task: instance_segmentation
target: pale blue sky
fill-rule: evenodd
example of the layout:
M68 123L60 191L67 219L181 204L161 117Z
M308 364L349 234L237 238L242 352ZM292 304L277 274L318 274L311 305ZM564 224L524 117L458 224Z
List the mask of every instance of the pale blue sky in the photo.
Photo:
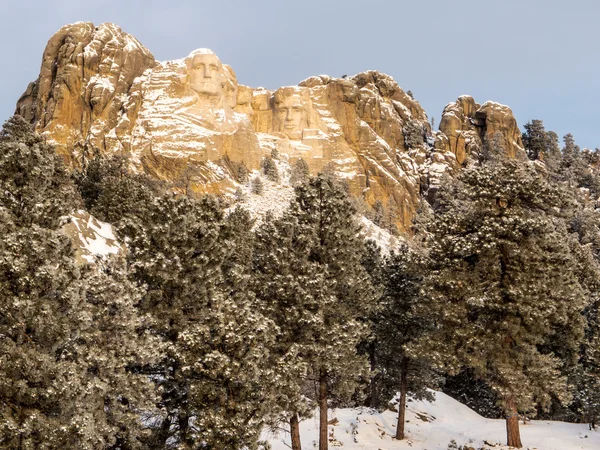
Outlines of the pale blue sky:
M98 0L91 2L79 0L0 0L2 14L0 18L0 55L4 63L0 95L0 119L4 122L13 112L16 101L29 82L37 77L46 41L63 25L77 21L112 22L136 37L160 60L180 58L199 46L213 49L223 62L232 66L242 84L272 88L296 83L307 77L323 73L337 76L375 69L392 75L403 89L410 90L437 124L444 106L462 94L471 94L480 103L491 100L510 105L520 126L534 118L543 119L547 129L553 129L561 136L570 131L582 147L600 147L600 0L452 0L405 1L401 0L338 1L242 0L187 1L167 0Z

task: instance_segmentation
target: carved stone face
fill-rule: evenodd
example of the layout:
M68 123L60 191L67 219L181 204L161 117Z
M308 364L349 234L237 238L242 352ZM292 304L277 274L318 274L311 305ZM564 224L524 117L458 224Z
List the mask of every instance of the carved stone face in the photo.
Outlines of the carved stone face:
M223 74L223 67L218 57L213 53L195 53L190 61L190 65L188 69L190 87L200 95L211 96L218 96L222 95Z
M299 139L301 136L301 132L304 127L304 111L305 107L301 96L297 94L294 94L283 98L280 102L276 104L276 115L278 123L278 131L285 133L290 139Z

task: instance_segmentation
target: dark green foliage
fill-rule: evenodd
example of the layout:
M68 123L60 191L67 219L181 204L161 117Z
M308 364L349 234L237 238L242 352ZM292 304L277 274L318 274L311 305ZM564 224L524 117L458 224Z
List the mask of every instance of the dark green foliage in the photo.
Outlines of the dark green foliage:
M310 240L306 243L309 261L319 265L326 281L331 284L325 297L331 300L321 306L324 326L318 336L317 345L326 351L319 355L315 365L321 373L326 373L331 391L341 399L354 392L358 375L365 374L367 360L356 353L356 345L369 334L367 320L372 313L376 296L367 273L361 263L364 250L364 242L359 235L359 227L353 207L348 200L345 188L330 177L320 175L296 189L296 196L290 207L290 214L296 218L302 238ZM332 341L339 344L332 347Z
M305 160L299 157L294 164L291 171L290 180L290 184L295 187L300 185L308 181L309 177L310 177L309 168Z
M154 418L156 422L152 438L146 443L151 449L179 445L193 447L204 441L210 449L255 448L260 429L271 407L269 389L273 373L269 357L274 337L273 325L255 308L253 292L246 290L251 243L248 235L252 223L247 214L236 210L225 220L216 201L206 198L198 200L167 195L154 202L144 218L124 218L119 227L120 234L128 238L129 258L133 267L135 281L147 287L147 292L140 303L141 309L154 317L152 332L160 337L166 346L165 356L159 364L143 368L143 373L156 375L163 397Z
M0 207L5 207L17 226L30 226L34 224L47 228L57 228L61 217L68 214L79 206L79 198L73 186L69 181L69 176L60 157L55 154L53 147L45 143L44 139L33 132L33 128L21 116L15 115L4 124L0 137Z
M417 340L433 326L423 308L419 307L423 300L421 290L424 277L427 272L427 260L417 252L403 245L396 253L392 253L385 262L384 271L385 280L381 306L374 324L374 332L377 344L376 351L377 366L380 373L379 403L384 404L399 390L403 371L407 379L408 391L418 398L429 397L426 388L434 388L438 381L429 361L427 351L417 354L406 354L406 346Z
M519 161L500 158L480 167L465 170L452 185L441 189L435 211L435 220L428 226L430 255L435 267L425 281L429 300L424 306L437 322L437 327L422 341L421 350L433 350L437 365L454 374L465 368L486 382L498 396L500 406L507 412L513 410L530 411L538 405L548 407L553 396L569 402L563 368L574 362L583 330L582 312L587 300L587 287L581 276L585 266L590 263L589 253L568 235L565 220L573 211L574 203L563 190L551 185L532 167Z
M502 409L497 406L498 402L498 397L484 381L474 376L472 370L465 370L456 375L446 377L442 387L442 391L458 401L472 409L483 417L490 418L500 419L504 417Z
M396 235L399 233L396 223L398 219L397 207L394 199L390 197L385 207L380 199L376 201L373 206L370 217L374 224L389 231L391 234Z
M126 278L126 269L120 260L105 261L99 266L76 266L70 240L58 228L60 217L78 206L76 191L59 158L20 117L8 121L0 138L2 189L11 188L11 194L0 205L0 360L0 448L141 448L140 438L144 435L138 412L150 406L147 400L152 398L147 379L127 372L130 363L150 361L143 349L153 345L137 333L144 319L133 309L141 294Z
M525 131L522 135L522 138L525 149L530 160L536 160L538 159L547 152L547 136L542 120L533 119L532 121L524 125Z
M305 391L308 380L325 387L324 403L328 398L335 404L343 404L355 393L359 381L367 377L368 369L366 356L358 354L357 347L368 335L368 320L374 307L375 293L367 273L360 263L364 250L364 243L358 234L358 223L343 187L330 178L321 175L296 188L296 195L288 211L279 220L267 219L257 232L257 245L254 258L256 291L265 313L271 317L280 330L276 350L281 360L279 367L280 377L277 402L286 421L296 414L305 415L310 405L303 396L316 394Z
M374 204L373 206L372 217L373 223L379 226L382 226L385 214L385 212L383 204L381 200L377 200Z
M242 162L242 163L237 166L237 171L236 178L238 182L244 184L248 182L249 174L246 164Z
M262 164L262 170L267 179L274 182L278 183L280 180L279 174L277 166L272 157L268 156L263 159Z
M264 313L277 324L279 331L274 349L279 359L278 368L280 379L275 393L278 399L277 404L285 422L295 413L305 418L313 405L304 395L307 390L309 373L313 367L320 350L317 343L323 325L322 312L323 304L331 300L327 295L327 282L319 266L309 260L309 240L307 236L299 232L298 222L296 218L288 214L276 220L269 215L256 231L256 244L254 252L252 285Z
M259 176L256 176L252 179L251 184L251 192L256 195L262 195L264 191L264 184Z
M163 191L163 186L159 183L142 174L134 174L129 171L129 162L126 158L119 156L104 157L99 154L87 162L82 170L74 175L75 182L84 202L86 209L101 220L114 223L126 216L142 216L153 199Z
M408 149L416 148L420 147L424 144L426 136L426 131L420 121L416 120L410 120L404 125L403 130L405 145Z

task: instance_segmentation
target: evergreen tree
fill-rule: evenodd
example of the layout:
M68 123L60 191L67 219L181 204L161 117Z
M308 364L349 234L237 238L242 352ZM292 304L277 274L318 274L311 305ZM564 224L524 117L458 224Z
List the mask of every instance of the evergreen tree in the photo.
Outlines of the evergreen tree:
M298 158L294 164L291 171L290 180L290 184L295 187L307 182L310 176L309 168L306 162L303 158Z
M578 270L581 247L568 232L564 218L572 212L572 203L561 189L551 185L529 165L505 158L498 158L479 167L463 171L456 182L440 190L434 220L428 226L430 256L435 265L425 281L428 301L423 305L438 324L415 348L434 355L436 363L452 375L466 368L486 382L498 396L500 405L507 415L507 433L509 446L521 447L517 416L518 411L531 411L537 406L548 408L552 395L566 403L569 399L563 374L565 363L576 355L583 330L582 311L586 303L586 290L580 281Z
M251 184L251 192L256 195L262 195L264 191L264 185L260 177L256 176L252 179Z
M530 160L538 160L546 152L547 146L547 135L542 120L533 119L532 121L527 123L524 125L525 131L522 135L523 144L524 144L527 155Z
M396 202L393 197L390 197L386 205L385 212L383 220L383 224L384 228L388 230L392 235L398 235L399 231L396 224L398 220L398 210Z
M384 207L382 201L378 199L373 205L373 223L378 226L383 226L383 224L385 213Z
M29 226L33 224L54 230L59 224L62 216L69 214L79 205L79 199L62 161L51 146L46 143L21 116L15 115L4 124L0 136L0 203L0 207L5 207L17 226Z
M558 135L553 131L547 131L546 134L546 150L544 154L544 161L550 173L554 176L551 177L556 180L556 174L558 174L559 168L562 158L561 152L560 148Z
M237 165L237 169L236 178L238 182L244 184L248 182L249 174L248 168L244 162L240 163L242 164Z
M262 167L263 173L268 180L278 183L280 180L279 174L277 166L272 157L268 156L263 159L262 163Z
M137 216L143 215L154 198L159 195L163 190L161 183L151 179L145 175L131 173L128 168L129 162L126 158L119 156L105 157L98 154L87 162L81 171L75 173L74 177L76 185L84 201L86 209L101 220L113 223L128 215Z
M249 224L248 217L238 211L225 223L217 202L209 198L197 200L166 195L152 204L148 215L142 218L126 218L120 223L119 232L128 239L129 255L136 281L147 287L147 292L140 303L141 309L153 316L152 332L161 338L166 347L165 356L159 364L143 367L139 371L153 376L159 386L162 397L154 418L153 437L145 444L150 448L205 448L209 449L256 448L258 435L271 407L269 388L274 375L269 358L269 349L273 347L274 325L255 308L253 292L246 290L247 248L239 246L248 236Z
M371 332L367 339L359 344L359 353L365 353L369 356L370 369L371 373L365 405L376 409L380 409L380 402L382 398L381 391L381 373L378 368L377 352L379 343L378 341L377 328L384 315L380 312L385 283L386 282L385 259L380 247L372 240L365 241L365 250L362 260L362 264L369 276L372 285L376 293L376 302L379 307L374 309L369 319L371 326ZM389 401L389 397L385 401Z
M310 236L300 232L297 218L288 213L276 221L270 214L256 232L256 245L254 253L253 287L260 301L262 310L275 322L279 330L276 342L275 351L278 358L277 367L279 378L275 394L277 398L277 405L283 420L289 423L293 450L300 450L299 420L308 417L314 404L306 397L310 369L316 365L319 352L317 341L324 325L322 314L323 305L332 300L328 295L328 283L319 265L309 260L310 252Z
M368 375L368 362L366 356L357 354L357 345L369 335L367 318L371 316L376 296L367 273L361 263L364 250L364 242L359 235L359 226L354 211L344 188L330 177L319 175L308 183L297 188L295 198L290 205L290 213L298 222L298 233L308 239L308 260L318 265L327 283L328 292L323 297L327 303L320 305L323 327L317 335L316 344L320 351L312 368L315 379L318 383L318 401L320 413L320 433L319 442L320 450L326 450L328 446L327 433L327 417L328 399L332 396L340 400L354 393L359 378Z
M432 325L427 314L419 307L422 300L421 285L427 272L427 263L425 258L409 248L404 246L390 256L385 267L385 287L382 303L374 329L377 344L376 351L377 368L380 372L380 381L381 387L378 393L383 401L389 400L396 392L400 392L398 407L399 412L395 439L401 440L405 438L404 430L407 393L410 391L416 398L432 398L425 388L435 386L437 380L426 353L418 353L410 354L406 352L406 347L420 338Z
M0 200L0 370L0 447L17 449L34 448L141 448L140 439L144 434L138 413L148 407L148 379L130 373L127 368L133 361L149 361L149 355L144 349L151 346L136 331L144 323L133 307L141 294L126 278L126 270L121 261L106 262L99 266L76 267L70 240L58 229L63 216L79 206L75 189L61 161L23 119L15 117L7 122L0 136L0 169L2 189L9 188L11 193Z

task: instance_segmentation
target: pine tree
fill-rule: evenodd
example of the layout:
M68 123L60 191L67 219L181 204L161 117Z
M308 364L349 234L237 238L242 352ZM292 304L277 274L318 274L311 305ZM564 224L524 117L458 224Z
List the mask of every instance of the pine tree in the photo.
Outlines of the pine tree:
M384 217L385 213L384 208L382 201L378 199L374 204L373 207L373 223L377 225L378 226L383 226Z
M260 177L256 176L252 179L251 184L251 192L256 195L262 195L264 191L264 185Z
M151 179L144 174L134 174L129 171L129 159L119 156L107 157L97 154L85 164L81 171L75 172L74 177L75 183L84 201L86 209L99 219L113 224L125 216L142 216L154 198L161 194L164 189L161 183Z
M525 131L522 135L523 144L524 144L527 155L530 160L539 160L541 155L545 154L547 147L547 136L542 120L534 119L531 121L524 125Z
M240 163L242 164L237 165L237 169L236 178L238 182L244 184L248 182L249 174L248 168L244 162Z
M290 205L290 214L298 220L298 233L309 239L309 260L319 265L327 283L328 294L323 297L327 302L321 305L323 328L317 335L316 345L320 350L312 371L318 384L318 401L320 413L320 450L326 450L328 446L327 435L327 411L330 395L341 400L355 392L358 378L368 375L368 362L366 356L357 354L357 347L369 334L367 319L371 316L376 296L367 273L361 263L364 250L364 242L359 235L359 227L354 211L344 188L330 177L319 175L308 183L297 188L295 198Z
M0 205L0 375L0 448L140 448L140 439L145 434L138 413L149 406L148 380L133 374L127 368L134 361L149 361L149 354L143 350L148 343L136 333L145 320L134 310L141 293L126 278L126 270L121 261L106 261L100 266L76 266L70 240L60 230L61 218L79 206L75 188L60 160L23 119L16 116L7 122L0 137L0 169L2 188L10 187L10 195L2 197Z
M291 171L290 180L290 184L295 187L307 182L310 176L309 168L306 162L303 158L298 158L294 164Z
M52 147L45 143L44 139L35 133L30 125L21 116L15 115L4 124L0 136L0 202L0 206L6 208L18 226L29 226L33 224L46 228L55 229L61 221L61 217L68 214L79 205L79 199L61 159L54 151Z
M427 259L405 246L390 256L384 269L385 287L381 309L378 313L374 328L377 345L376 350L377 367L380 373L380 388L378 393L382 401L388 401L396 392L400 392L398 407L399 412L395 439L402 440L405 436L404 429L405 421L406 399L409 391L417 398L432 398L431 394L425 389L435 387L437 379L426 354L421 353L407 354L406 346L417 340L432 327L428 314L419 306L422 301L421 285L427 272Z
M384 317L381 304L386 280L385 262L385 258L380 247L372 240L365 241L365 251L361 262L369 276L372 285L376 294L376 304L379 306L373 310L369 320L371 327L371 333L364 341L359 344L359 353L364 353L368 355L371 371L367 395L366 394L365 405L376 409L380 409L381 393L381 372L379 371L378 364L377 352L379 344L376 330L379 324ZM385 399L386 403L389 398Z
M277 166L272 157L268 156L263 159L262 163L262 167L263 173L267 178L269 180L278 183L280 180L279 174Z
M277 220L269 215L256 232L256 245L254 253L253 286L261 305L262 310L275 322L279 330L275 351L278 358L277 369L279 379L275 394L278 399L276 403L284 421L289 423L293 450L300 450L299 420L308 417L314 405L306 396L310 368L316 365L318 351L317 340L323 326L322 309L324 304L330 301L326 287L328 283L319 265L309 260L311 237L301 232L296 218L290 214L286 214Z
M393 197L389 197L385 210L385 214L383 220L384 227L393 235L398 235L399 231L396 224L399 218L399 214L397 204Z
M129 258L134 269L134 280L148 288L139 306L154 318L151 331L162 339L166 347L165 357L158 364L140 368L141 372L152 375L157 381L162 397L154 418L153 437L145 444L150 448L180 447L195 448L201 444L210 449L256 448L259 432L271 407L269 387L274 376L269 349L273 347L274 325L255 308L253 292L246 290L246 266L249 258L247 247L239 246L248 238L249 218L237 211L225 223L217 202L209 198L197 200L169 195L160 198L151 206L150 213L141 219L127 218L120 223L119 232L128 239Z
M565 402L569 401L563 371L564 364L576 353L583 331L582 311L586 303L587 294L577 272L579 244L568 233L564 218L572 212L572 203L563 190L550 184L529 165L505 158L498 158L479 167L463 171L456 182L440 190L434 221L428 226L430 256L435 265L425 281L427 300L423 305L437 322L437 328L428 333L417 348L435 356L436 363L451 374L467 369L486 382L498 396L500 404L507 416L508 445L521 447L517 415L518 411L531 411L537 406L548 408L552 395Z
M546 150L544 154L544 162L550 173L553 179L556 179L556 174L558 174L559 168L562 158L559 142L558 135L553 131L547 131L546 134Z

